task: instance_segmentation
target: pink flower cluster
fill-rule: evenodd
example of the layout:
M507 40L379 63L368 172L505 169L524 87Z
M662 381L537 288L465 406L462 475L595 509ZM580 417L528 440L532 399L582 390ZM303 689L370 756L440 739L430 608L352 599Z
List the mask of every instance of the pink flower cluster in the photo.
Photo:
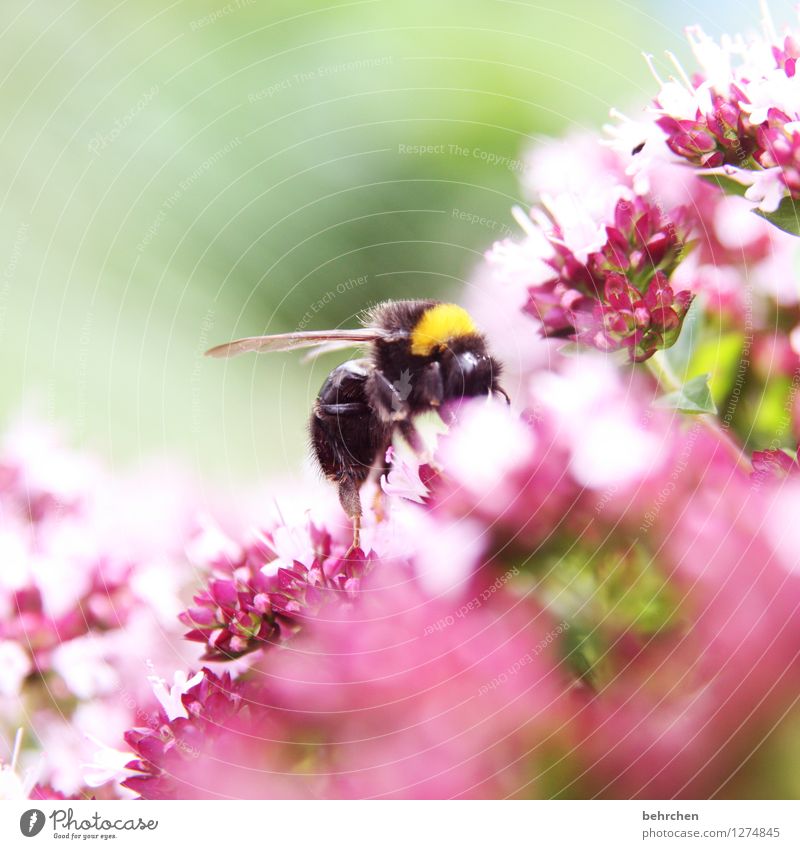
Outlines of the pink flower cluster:
M608 211L594 218L572 195L546 199L544 208L534 210L533 221L524 221L529 242L521 246L509 240L496 245L488 257L503 275L516 277L527 289L526 310L539 320L545 337L569 338L604 351L627 350L631 362L643 361L675 342L693 297L688 290L674 291L668 280L678 264L688 230L686 210L677 205L667 212L651 198L639 196L620 183L604 200Z
M513 299L538 321L543 336L571 339L603 351L626 350L633 361L642 361L675 343L693 296L748 331L771 325L773 305L797 307L799 294L794 272L798 248L793 237L751 213L754 202L767 212L775 212L783 196L794 197L800 185L796 163L800 104L800 76L795 75L797 39L792 33L779 37L768 19L759 38L724 37L718 44L696 27L687 33L701 72L690 79L670 53L676 72L661 87L654 106L636 121L615 112L607 141L585 134L538 145L529 159L525 180L535 203L529 214L516 211L524 236L498 242L487 255L498 285L516 293ZM796 230L790 215L781 226Z
M0 734L11 741L20 727L24 729L16 760L22 777L14 793L44 798L115 792L112 785L100 792L90 788L118 778L126 759L113 747L121 743L120 735L155 700L147 676L184 666L194 654L179 643L179 594L192 575L182 550L192 531L196 512L179 477L163 469L122 480L113 479L91 459L65 448L51 427L23 421L8 432L0 452L0 549L4 566L0 571Z
M692 797L735 792L740 758L800 694L800 572L800 539L783 517L800 506L800 489L770 477L755 486L724 445L699 424L687 431L671 414L650 409L653 387L639 375L629 378L603 358L590 355L533 375L521 418L502 404L466 404L426 467L422 504L412 466L403 468L408 500L398 487L373 522L370 567L345 591L295 607L278 651L268 640L239 643L230 676L203 670L147 725L127 733L132 774L124 784L146 798L451 798L572 795ZM267 536L224 567L238 573L237 594L219 593L214 620L221 628L225 611L250 607L256 572L275 579L276 548ZM324 584L325 565L341 543L314 522L293 554L310 562ZM286 615L286 605L270 612L265 600L262 621ZM297 559L291 583L309 574ZM220 559L210 557L209 573L220 575ZM432 564L437 535L447 540Z
M483 397L462 402L449 416L417 418L422 455L398 435L388 452L389 472L363 488L362 548L351 551L349 528L329 487L276 480L268 485L280 508L299 499L302 513L244 531L202 511L189 489L170 477L116 480L28 426L9 435L0 464L0 724L8 740L24 725L31 743L15 743L0 770L4 794L48 798L94 793L111 798L694 798L728 796L787 795L780 776L793 775L794 708L800 696L800 486L797 458L800 324L793 238L751 212L751 199L769 205L795 193L796 41L725 39L719 46L695 29L689 33L704 74L663 84L654 115L641 123L620 119L608 144L586 135L538 146L526 170L535 206L516 213L524 234L495 244L478 279L475 318L507 361L515 336L574 340L569 352L548 341L520 346L511 365L513 406ZM683 378L700 365L711 374L721 416L680 384L664 397L673 355ZM733 196L697 175L751 180L747 198ZM647 359L659 378L630 365ZM684 335L692 303L691 340Z
M748 794L764 773L741 768L800 695L800 541L789 518L800 506L795 458L775 447L753 454L752 473L735 428L752 431L753 397L793 382L800 360L795 240L752 213L749 201L697 176L683 161L728 176L737 152L746 151L748 168L770 168L759 147L759 128L776 113L755 108L771 95L738 77L734 86L706 90L711 110L669 111L687 83L661 91L656 117L640 123L621 118L607 143L586 135L538 146L526 169L535 206L516 215L524 234L494 245L473 306L479 324L500 330L492 347L516 353L514 409L481 400L466 403L420 459L400 441L390 449L381 505L364 517L365 549L346 556L349 539L326 518L327 493L307 500L314 519L278 524L239 543L224 536L205 548L207 582L181 618L210 661L228 661L228 674L192 666L147 724L128 731L127 788L146 798L409 798L598 796L642 798ZM707 358L706 344L738 346L729 368L731 417L725 424L698 417L691 426L660 402L663 386L603 355L623 350L636 363L674 346L696 297L695 348ZM570 357L554 357L554 349L525 347L532 318L546 339L570 339L580 344ZM788 393L788 425L775 438L791 444L794 414ZM787 46L779 70L788 79L794 62Z
M325 618L306 625L289 648L255 657L249 671L234 681L205 671L203 681L183 696L187 717L170 721L164 714L159 729L130 731L126 738L137 757L128 765L140 772L125 783L146 798L236 798L495 797L516 791L527 778L525 763L514 764L515 753L540 744L547 729L558 720L564 684L544 652L536 653L536 643L545 636L549 616L525 603L502 616L488 610L449 621L452 605L426 596L409 579L408 573L384 562L354 604L331 609Z
M296 558L287 563L281 559L281 537L288 532L285 527L262 533L249 545L242 548L227 546L236 552L234 560L224 553L216 557L216 576L208 582L207 588L194 597L195 605L180 615L181 622L191 628L185 638L206 645L204 660L229 660L266 646L279 643L294 633L303 619L318 613L323 606L342 598L349 599L358 593L361 578L369 569L371 559L358 550L345 557L343 552L333 555L331 534L309 522L306 549L298 556L311 558L308 566Z
M690 78L670 54L679 76L663 82L654 70L661 89L655 101L658 127L664 132L669 149L677 156L698 168L711 169L748 187L746 196L767 212L775 211L783 197L800 199L800 100L796 65L800 49L795 32L780 36L768 16L764 19L763 34L749 39L725 37L718 44L698 27L689 28L686 32L700 70Z

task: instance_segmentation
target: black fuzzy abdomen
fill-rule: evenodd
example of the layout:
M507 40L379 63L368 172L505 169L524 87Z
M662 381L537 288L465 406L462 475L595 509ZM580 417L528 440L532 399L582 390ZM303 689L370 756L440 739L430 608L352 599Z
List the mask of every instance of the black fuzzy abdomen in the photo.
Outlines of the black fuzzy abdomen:
M378 457L388 446L391 434L375 413L366 394L366 385L372 366L367 360L353 360L345 363L333 370L324 383L316 400L310 422L311 441L315 454L326 477L336 482L351 481L355 484L361 484L366 480Z

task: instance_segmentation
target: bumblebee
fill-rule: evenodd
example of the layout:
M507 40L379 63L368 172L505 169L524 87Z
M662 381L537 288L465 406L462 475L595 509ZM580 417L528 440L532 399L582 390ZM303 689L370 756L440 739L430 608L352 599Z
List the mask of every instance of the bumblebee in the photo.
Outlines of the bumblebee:
M317 353L364 345L367 356L342 363L329 374L315 400L309 426L312 447L324 475L338 486L339 502L354 524L353 549L360 547L361 487L369 479L387 471L385 457L396 430L416 449L422 447L413 423L416 416L462 398L498 394L509 400L499 383L501 366L488 352L486 341L467 312L457 305L430 300L384 301L366 313L362 327L350 330L312 331L244 338L212 348L205 354L214 357L228 357L248 352L275 352L317 347Z

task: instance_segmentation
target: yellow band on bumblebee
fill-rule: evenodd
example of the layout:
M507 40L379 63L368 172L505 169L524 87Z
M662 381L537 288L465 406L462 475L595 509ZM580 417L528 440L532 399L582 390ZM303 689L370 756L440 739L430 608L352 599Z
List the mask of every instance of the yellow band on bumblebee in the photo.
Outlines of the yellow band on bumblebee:
M428 356L437 348L445 347L449 341L461 337L473 335L478 332L472 319L466 310L455 304L438 304L425 311L411 333L411 354L418 356Z

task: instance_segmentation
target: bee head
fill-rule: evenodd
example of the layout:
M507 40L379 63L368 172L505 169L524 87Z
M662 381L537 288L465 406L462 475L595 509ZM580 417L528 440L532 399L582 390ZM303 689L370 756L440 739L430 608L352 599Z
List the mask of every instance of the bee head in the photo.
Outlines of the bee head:
M499 365L487 352L482 337L465 337L455 341L441 356L444 396L449 399L456 399L464 397L471 397L488 394L496 389L500 369Z
M449 400L486 394L496 389L499 372L499 366L487 352L485 340L468 313L462 308L454 304L440 303L428 307L422 314L410 334L410 349L412 354L438 360L441 365L444 398Z

